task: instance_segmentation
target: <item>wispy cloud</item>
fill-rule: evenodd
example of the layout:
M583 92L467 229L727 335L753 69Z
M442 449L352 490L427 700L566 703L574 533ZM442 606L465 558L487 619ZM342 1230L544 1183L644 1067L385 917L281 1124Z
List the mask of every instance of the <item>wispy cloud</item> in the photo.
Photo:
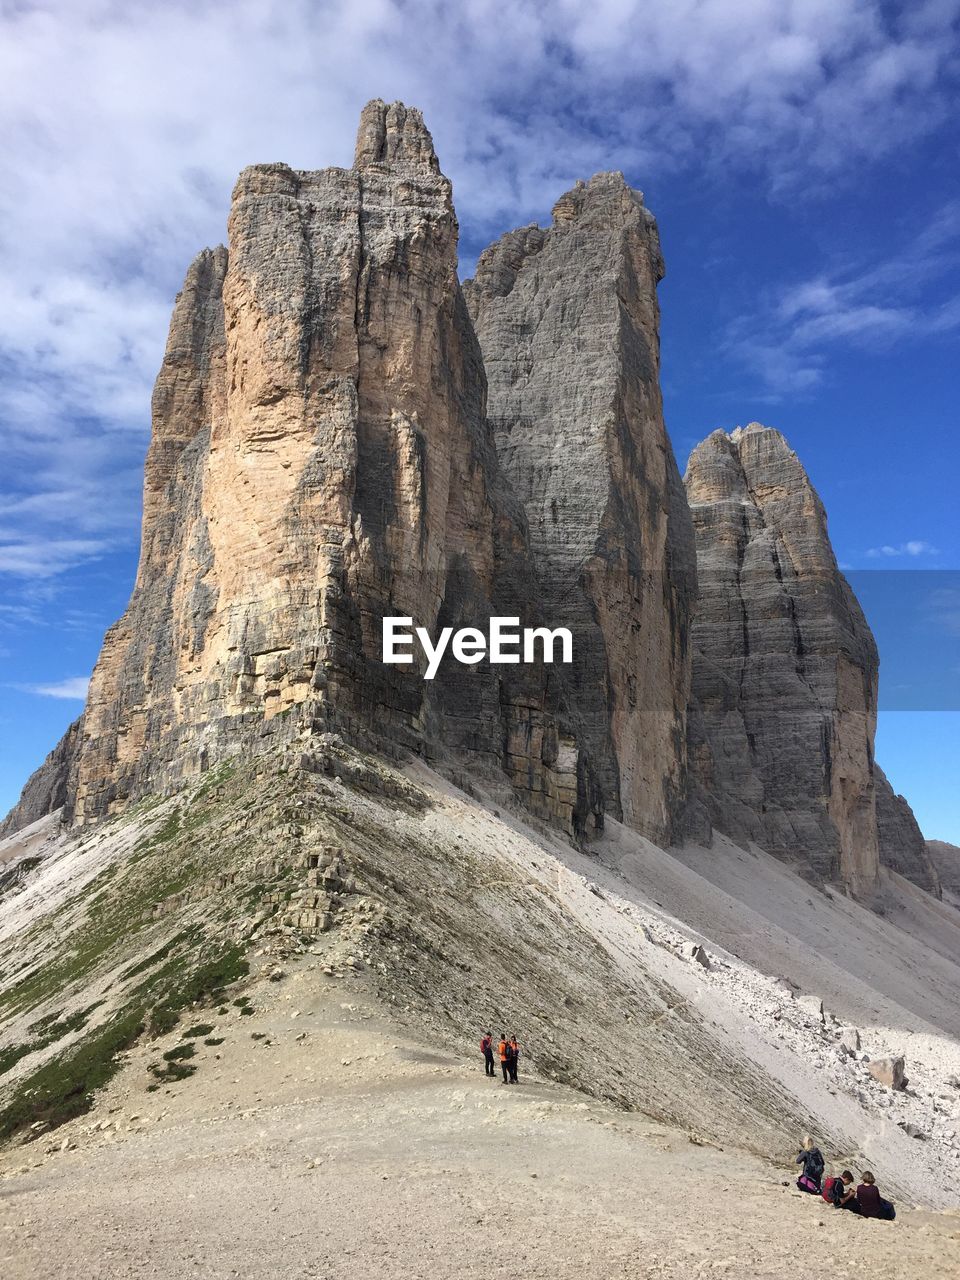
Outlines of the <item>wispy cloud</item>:
M939 554L937 548L925 540L913 539L896 545L885 544L881 546L868 549L866 555L872 558L899 558L903 557L914 558Z
M807 393L823 383L831 355L840 349L884 350L895 343L928 341L960 330L960 295L944 294L945 282L960 262L960 204L947 204L900 252L885 259L816 275L772 291L757 312L737 318L726 337L726 349L758 377L770 400Z
M89 682L89 677L73 677L50 683L22 684L14 686L22 691L57 699L85 701L87 694Z

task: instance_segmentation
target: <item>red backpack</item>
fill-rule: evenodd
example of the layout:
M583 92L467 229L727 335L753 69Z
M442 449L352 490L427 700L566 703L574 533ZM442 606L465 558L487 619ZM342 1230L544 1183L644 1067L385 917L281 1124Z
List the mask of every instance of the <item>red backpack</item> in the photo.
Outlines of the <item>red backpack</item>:
M836 1196L834 1192L834 1186L840 1180L834 1177L830 1176L824 1180L821 1193L824 1200L833 1204L836 1200Z

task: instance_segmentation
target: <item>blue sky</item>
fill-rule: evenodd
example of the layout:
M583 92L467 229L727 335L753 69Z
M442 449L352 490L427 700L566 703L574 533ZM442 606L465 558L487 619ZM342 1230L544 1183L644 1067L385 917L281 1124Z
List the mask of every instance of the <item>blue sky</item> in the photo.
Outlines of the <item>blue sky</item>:
M367 97L399 98L422 107L455 190L465 275L484 245L508 227L548 219L552 202L578 178L619 167L657 213L668 266L661 289L665 414L682 467L692 446L712 430L758 420L783 430L803 460L827 507L834 544L876 628L883 664L879 757L895 787L907 793L928 835L960 842L960 697L960 541L956 516L960 309L960 151L957 128L960 0L930 0L903 7L864 0L674 0L669 4L477 1L469 6L406 0L262 3L18 2L0 9L0 110L6 174L0 208L0 812L76 713L105 629L122 611L133 580L151 383L159 364L173 297L196 250L223 241L231 186L243 164L281 159L303 169L350 162L357 115Z

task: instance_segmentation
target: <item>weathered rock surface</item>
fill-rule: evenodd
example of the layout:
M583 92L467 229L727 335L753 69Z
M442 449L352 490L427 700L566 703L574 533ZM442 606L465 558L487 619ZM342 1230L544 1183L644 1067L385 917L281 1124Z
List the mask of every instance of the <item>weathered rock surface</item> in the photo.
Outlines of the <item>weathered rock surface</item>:
M880 860L882 864L901 874L938 898L942 897L940 878L935 864L911 807L904 797L895 793L882 769L875 765L874 771Z
M873 768L878 659L875 644L855 597L840 572L828 538L824 509L800 462L779 433L754 424L731 434L716 431L692 453L685 479L696 534L700 599L694 630L694 714L691 718L691 765L714 824L738 840L753 839L772 852L808 864L819 878L840 878L857 893L870 894L878 887L879 854Z
M905 1070L905 1059L901 1056L897 1056L871 1060L866 1064L868 1072L880 1083L893 1090L900 1090L906 1087Z
M942 892L956 904L960 906L960 847L951 843L938 840L927 840L926 845L928 853L938 877Z
M664 427L660 392L657 284L664 273L655 219L619 173L605 173L569 191L556 204L550 229L529 226L507 234L482 254L465 292L481 345L489 386L488 411L503 468L523 502L548 622L571 628L577 660L572 689L608 808L648 836L661 841L674 837L684 790L685 720L690 666L689 627L696 582L692 533L680 478Z
M479 767L502 767L534 811L578 830L603 809L603 797L555 668L450 664L429 684L418 669L381 663L381 617L405 615L428 629L486 623L491 615L519 616L523 625L543 622L521 508L502 479L485 411L484 367L457 278L457 227L450 190L419 112L374 101L362 113L354 167L301 173L279 164L253 166L242 174L234 191L227 249L205 251L192 266L178 301L154 401L154 432L146 467L142 553L135 591L124 617L109 631L94 675L74 766L73 817L82 824L123 806L130 797L163 789L264 737L284 740L319 729L336 729L357 740L433 753L452 747Z
M69 728L64 736L26 783L17 804L0 824L0 838L22 829L40 818L61 808L67 803L70 791L70 776L82 725L82 715Z

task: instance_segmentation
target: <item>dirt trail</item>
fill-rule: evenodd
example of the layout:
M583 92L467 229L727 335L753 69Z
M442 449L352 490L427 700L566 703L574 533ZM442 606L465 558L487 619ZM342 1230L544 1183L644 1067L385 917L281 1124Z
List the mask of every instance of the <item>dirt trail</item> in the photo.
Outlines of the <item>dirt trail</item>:
M138 1054L112 1086L97 1113L57 1130L56 1141L77 1147L41 1156L40 1144L4 1155L0 1185L0 1270L13 1280L158 1276L387 1278L486 1277L506 1265L529 1280L731 1277L781 1280L796 1257L815 1273L878 1279L954 1277L960 1267L960 1217L904 1211L896 1224L858 1221L781 1185L794 1175L734 1151L695 1145L688 1134L590 1101L564 1087L528 1077L518 1089L485 1079L481 1067L417 1043L354 992L324 989L309 975L286 992L280 983L254 1017L232 1016L198 1076L166 1092L142 1094Z
M148 1021L90 1112L53 1129L21 1127L0 1159L0 1275L14 1277L470 1277L510 1268L528 1277L777 1277L802 1265L833 1276L945 1278L960 1273L960 934L952 911L893 881L887 920L828 890L817 891L777 860L729 846L664 852L613 822L604 840L583 853L496 802L467 796L420 764L400 772L343 750L332 769L235 774L73 839L45 830L28 835L41 860L0 901L0 967L6 971L0 1050L9 1053L0 1098L30 1089L38 1063L58 1063L138 997ZM895 1225L859 1221L795 1192L791 1152L809 1126L833 1165L871 1166L901 1212ZM525 1044L521 1089L484 1078L476 1042L490 1020ZM196 968L240 940L251 968L195 989ZM910 1090L893 1092L873 1079L864 1057L905 1051ZM314 929L300 898L319 899L322 880L331 922ZM844 1045L857 1028L862 1052Z

